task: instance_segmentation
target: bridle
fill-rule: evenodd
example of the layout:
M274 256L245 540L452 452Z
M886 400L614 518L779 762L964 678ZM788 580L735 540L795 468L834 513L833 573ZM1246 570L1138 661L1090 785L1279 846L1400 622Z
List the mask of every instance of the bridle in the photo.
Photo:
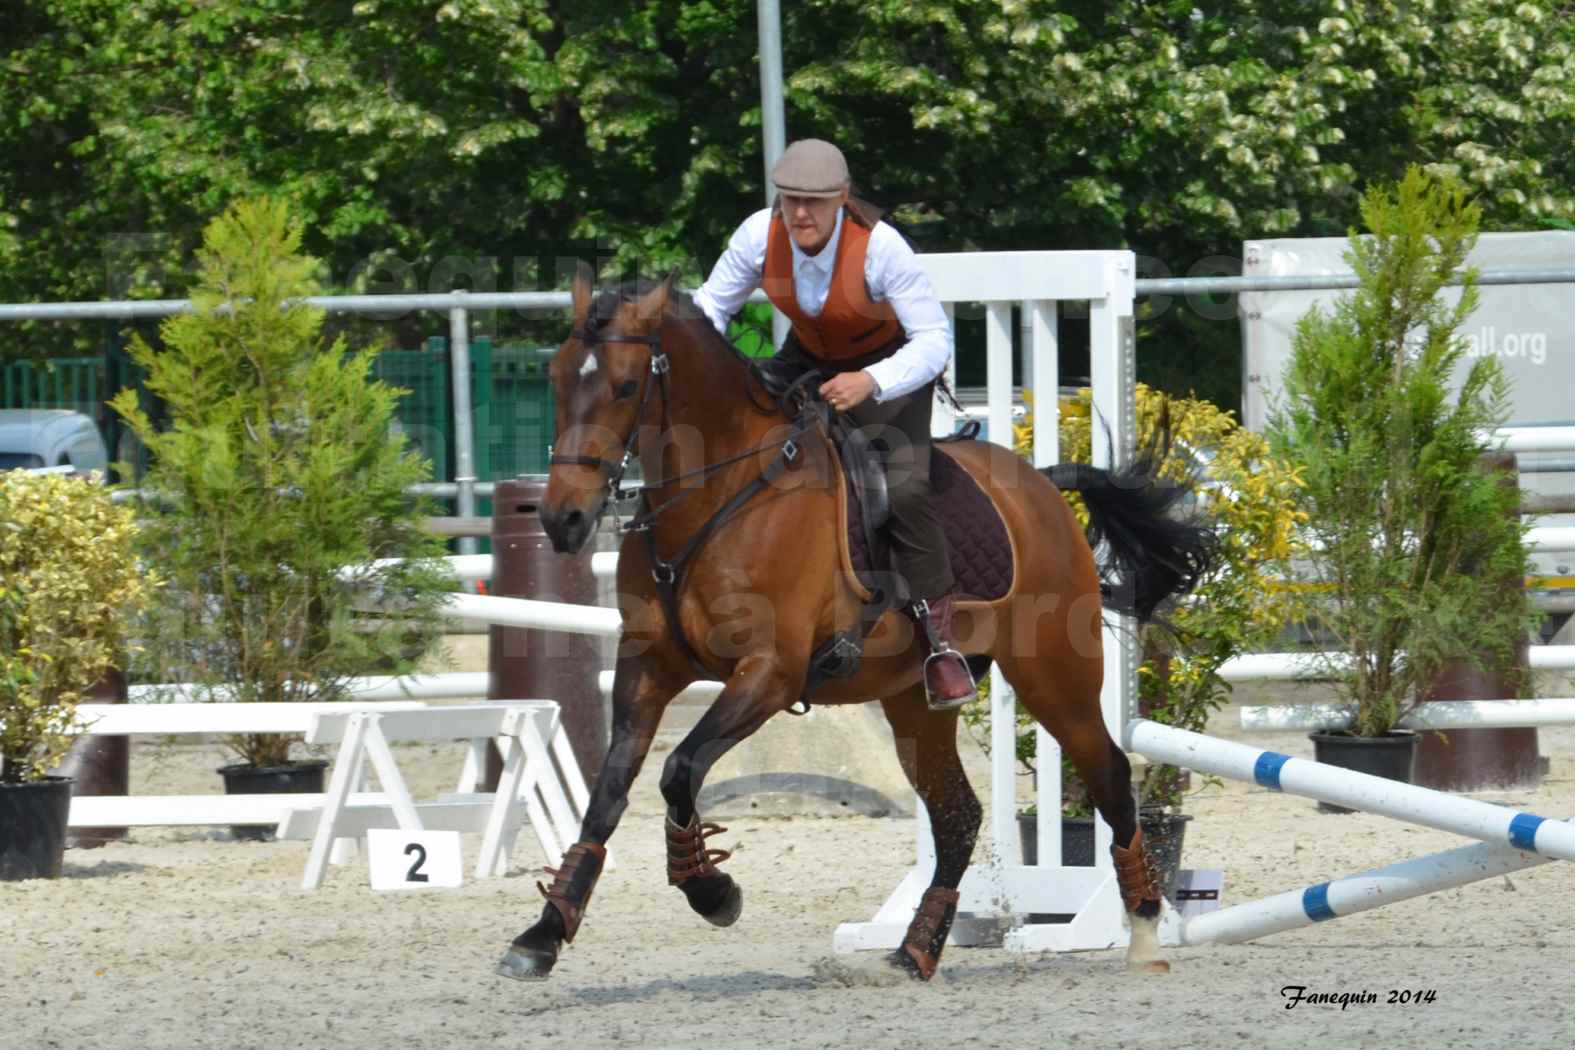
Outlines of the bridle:
M602 512L628 496L639 495L647 505L626 525L619 524L621 532L648 531L658 517L694 491L687 492L654 508L650 507L648 493L689 478L709 476L722 468L752 457L763 451L780 448L787 463L795 462L799 452L798 438L808 427L807 421L795 420L792 435L780 441L758 445L740 454L664 479L629 489L620 488L621 482L635 453L635 441L653 389L660 385L662 402L661 429L664 433L669 427L671 396L669 386L671 363L659 335L605 334L578 329L570 333L588 347L608 343L627 343L647 346L651 349L650 378L644 385L634 424L623 444L621 457L616 461L596 456L557 453L549 447L549 466L562 464L595 467L607 474L606 497ZM783 406L791 400L791 390L778 403ZM805 376L794 387L812 377Z
M594 467L607 473L607 503L614 503L620 496L620 484L634 455L634 443L653 389L660 385L662 398L662 428L666 431L670 401L668 382L671 365L659 335L637 335L621 333L603 334L577 328L571 333L588 348L605 343L624 343L644 345L651 350L650 379L644 384L634 424L624 442L621 458L616 462L596 456L559 454L549 448L549 466L562 464Z
M802 435L821 417L812 410L804 410L793 420L788 438L756 446L743 453L631 490L641 498L641 509L621 531L645 533L653 581L676 642L702 677L712 676L685 635L679 613L677 594L686 564L712 534L739 509L800 459ZM705 477L725 467L773 449L781 450L760 475L734 495L688 538L679 552L669 560L659 557L653 526L660 515L700 489L693 489L652 508L650 493L690 477ZM635 419L618 461L588 455L562 454L549 450L549 465L591 466L607 474L607 493L602 512L626 494L619 486L634 454L634 443L654 388L660 385L662 398L661 423L663 433L669 428L671 363L659 335L603 334L577 328L572 334L588 347L608 343L643 344L651 349L650 377L644 385Z

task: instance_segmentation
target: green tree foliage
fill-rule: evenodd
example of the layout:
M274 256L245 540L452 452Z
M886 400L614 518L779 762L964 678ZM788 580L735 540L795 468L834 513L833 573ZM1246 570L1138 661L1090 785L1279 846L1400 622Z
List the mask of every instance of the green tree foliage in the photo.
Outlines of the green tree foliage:
M429 465L389 428L400 391L370 378L371 352L348 352L342 338L326 345L320 336L324 313L296 301L319 292L315 261L300 253L301 230L281 201L264 199L236 204L206 230L191 314L172 317L161 328L165 349L155 352L140 339L132 342L132 357L149 372L148 388L168 404L172 426L161 433L138 405L135 391L124 391L112 404L156 457L143 483L146 557L170 579L147 637L159 680L226 688L242 702L341 699L348 679L374 671L405 673L441 630L437 610L449 585L434 560L442 542L421 529L426 508L411 505L404 490L429 477ZM264 735L235 742L244 760L256 765L279 765L287 759L288 739ZM366 597L397 605L388 617L368 622L355 608Z
M1334 669L1342 692L1359 707L1354 732L1373 737L1393 728L1450 658L1482 656L1505 663L1528 625L1524 591L1516 584L1527 567L1516 487L1481 465L1491 430L1507 418L1508 384L1495 357L1479 358L1460 374L1466 347L1457 330L1478 303L1473 272L1453 306L1440 293L1474 245L1481 212L1458 183L1431 179L1415 167L1395 186L1369 189L1360 208L1369 236L1352 235L1346 256L1362 285L1327 314L1315 309L1298 323L1282 399L1268 433L1275 452L1301 465L1311 564L1329 592L1321 616L1354 660L1351 670Z
M313 232L307 248L328 262L334 286L444 290L454 281L533 289L560 285L559 257L596 254L623 270L683 265L692 280L714 261L734 223L763 201L754 0L366 0L346 5L290 0L13 0L0 26L0 300L180 295L202 220L234 199L264 190L288 198ZM1246 237L1335 234L1353 224L1362 183L1398 176L1409 161L1456 173L1475 191L1493 228L1535 228L1575 217L1575 24L1562 0L1249 0L1228 4L1191 0L811 0L782 6L789 134L839 140L872 198L891 206L925 250L1128 247L1154 259L1152 274L1218 273ZM1235 323L1172 304L1153 330L1164 350L1146 358L1176 385L1210 380L1187 356L1194 345L1236 344Z

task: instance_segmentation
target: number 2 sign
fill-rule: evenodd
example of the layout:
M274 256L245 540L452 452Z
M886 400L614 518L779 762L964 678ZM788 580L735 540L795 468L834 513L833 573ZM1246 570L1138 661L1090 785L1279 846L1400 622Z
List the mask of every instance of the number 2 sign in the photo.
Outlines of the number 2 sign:
M459 831L409 831L397 829L370 829L367 834L371 889L382 891L457 888L462 885L460 836Z

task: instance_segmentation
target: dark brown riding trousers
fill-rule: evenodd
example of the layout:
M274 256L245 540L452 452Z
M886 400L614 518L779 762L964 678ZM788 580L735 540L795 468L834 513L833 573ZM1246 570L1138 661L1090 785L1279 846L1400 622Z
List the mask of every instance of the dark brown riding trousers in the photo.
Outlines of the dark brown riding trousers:
M906 579L913 598L933 601L952 590L955 582L941 525L931 503L930 468L932 411L935 385L933 380L914 391L880 403L873 396L845 413L884 455L891 512L883 531L892 545L897 569ZM835 361L818 359L807 353L791 333L771 363L770 370L790 381L814 368L829 377L836 373L860 370L894 353L896 345L857 358Z

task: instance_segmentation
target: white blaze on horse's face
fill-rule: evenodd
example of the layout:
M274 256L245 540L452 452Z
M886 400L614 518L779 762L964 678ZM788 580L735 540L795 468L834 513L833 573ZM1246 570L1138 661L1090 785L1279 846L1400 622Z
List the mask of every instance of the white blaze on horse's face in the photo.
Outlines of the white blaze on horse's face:
M582 380L588 378L596 373L599 366L596 356L592 353L588 352L585 360L578 372Z

